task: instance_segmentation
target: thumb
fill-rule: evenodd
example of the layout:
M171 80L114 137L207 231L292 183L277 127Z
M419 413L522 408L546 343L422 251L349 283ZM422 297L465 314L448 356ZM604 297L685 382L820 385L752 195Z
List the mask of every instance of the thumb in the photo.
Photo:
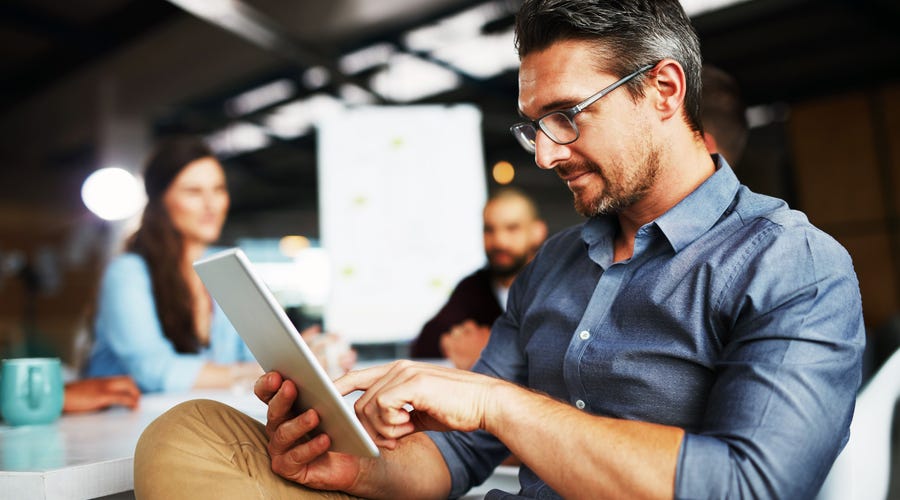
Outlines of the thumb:
M445 432L453 430L451 427L445 425L431 417L428 413L414 409L409 412L409 417L414 426L416 431L432 431Z

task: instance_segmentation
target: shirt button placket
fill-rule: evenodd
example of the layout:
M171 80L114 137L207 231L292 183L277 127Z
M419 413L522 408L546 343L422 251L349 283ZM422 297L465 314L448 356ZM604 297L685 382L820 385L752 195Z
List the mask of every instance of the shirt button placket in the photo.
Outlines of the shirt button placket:
M588 330L582 330L578 335L581 340L585 341L589 340L591 335ZM578 409L583 410L585 409L586 405L585 401L581 399L577 399L575 402L575 405Z

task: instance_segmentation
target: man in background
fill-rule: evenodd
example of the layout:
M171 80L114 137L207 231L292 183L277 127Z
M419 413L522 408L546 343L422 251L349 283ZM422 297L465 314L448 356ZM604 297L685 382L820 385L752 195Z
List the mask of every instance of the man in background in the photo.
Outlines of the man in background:
M424 325L420 335L412 342L410 354L412 358L449 358L456 368L468 369L473 366L487 342L493 322L505 309L508 290L518 272L531 260L547 235L547 225L540 219L537 208L532 199L517 189L503 188L490 197L484 208L484 245L488 264L465 278L457 285L446 303L437 314Z
M744 104L737 81L729 74L717 67L704 63L701 73L702 85L701 118L704 130L704 141L710 153L720 153L733 169L740 160L747 142L748 126Z

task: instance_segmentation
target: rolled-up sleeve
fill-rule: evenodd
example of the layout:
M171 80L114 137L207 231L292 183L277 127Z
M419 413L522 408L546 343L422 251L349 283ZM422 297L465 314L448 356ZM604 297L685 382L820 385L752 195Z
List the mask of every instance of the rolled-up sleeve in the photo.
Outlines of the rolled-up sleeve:
M774 234L759 234L759 248L749 249L743 269L731 276L721 294L718 319L733 323L721 326L730 333L723 343L722 355L715 367L717 375L709 397L706 414L700 430L685 435L679 455L676 482L676 498L811 498L816 494L838 453L847 441L855 396L861 380L860 361L865 341L859 289L849 256L835 241L817 230L792 232L773 225Z
M472 486L482 484L491 474L497 465L510 454L508 448L494 436L484 431L466 432L428 433L439 449L448 467L451 477L451 487L450 498L457 498L466 493ZM521 345L519 322L521 296L530 277L531 269L527 267L519 276L510 291L507 310L494 322L488 343L472 370L476 372L506 380L523 385L527 378L527 365Z
M481 484L488 478L495 468L510 452L505 445L487 431L476 431L474 432L432 432L428 433L439 449L450 472L451 478L451 487L450 498L460 497L472 486ZM508 312L495 323L489 342L490 351L486 348L481 358L473 368L473 371L509 380L515 380L514 376L496 371L491 363L495 356L508 362L504 367L517 366L512 360L516 351L509 344L509 339L515 339L509 332L503 332L510 320Z

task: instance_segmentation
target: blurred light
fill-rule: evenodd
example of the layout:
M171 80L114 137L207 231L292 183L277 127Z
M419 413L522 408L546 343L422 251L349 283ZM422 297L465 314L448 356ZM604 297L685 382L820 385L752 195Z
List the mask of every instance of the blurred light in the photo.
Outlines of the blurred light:
M302 77L303 82L307 88L312 90L320 88L326 85L330 80L331 76L328 70L321 66L314 66L305 71Z
M82 200L87 208L102 219L112 221L126 219L138 213L142 208L146 199L141 183L134 175L124 169L116 167L110 167L96 170L84 181L81 191Z
M396 48L393 44L386 42L381 42L344 55L338 61L339 68L346 74L350 75L358 73L374 67L386 64L389 60L391 56L397 52Z
M303 251L310 247L310 240L304 236L294 235L289 235L281 238L279 242L279 251L285 256L292 259L298 256Z
M248 91L226 101L225 105L226 111L230 116L239 116L248 114L289 98L295 93L295 85L290 79L280 79Z
M292 139L309 133L316 124L324 118L343 111L344 105L340 100L328 94L320 93L304 99L296 100L276 108L272 113L263 120L268 131L282 139Z
M518 68L519 62L514 46L514 37L512 27L501 33L483 33L483 27L488 23L514 14L508 2L489 2L409 32L404 36L404 43L410 50L426 54L476 78L489 78L506 71Z
M190 12L198 16L208 18L223 18L237 14L234 7L228 0L172 0L173 3Z
M499 161L493 166L492 173L493 178L498 184L505 185L511 183L515 176L515 170L513 165L507 161Z
M341 99L348 105L353 105L374 104L376 101L376 97L370 92L354 84L344 84L338 89L338 93Z
M786 103L775 103L773 104L748 107L745 113L748 124L748 128L760 128L775 123L784 123L789 120L790 108Z
M749 0L680 0L681 4L688 16L695 16L707 12L730 6L734 4L742 3Z
M509 9L504 7L501 2L490 2L466 10L457 14L444 18L437 22L410 31L404 38L404 43L411 49L415 51L431 51L443 45L454 43L479 34L484 25L511 13Z
M512 28L504 32L493 34L468 37L455 43L435 48L431 55L435 58L444 61L471 76L477 78L486 79L500 74L505 71L518 69L519 65L519 59L514 47L514 32Z
M271 22L267 19L256 9L242 1L228 0L168 0L172 3L196 16L234 33L256 44L274 51L279 50L283 45L281 37L271 29Z
M259 271L264 282L270 289L278 302L284 307L322 307L329 297L331 281L331 266L327 252L321 248L310 247L301 250L287 262L259 261L254 261L254 267Z
M247 122L237 122L207 137L208 142L215 153L222 157L228 157L260 149L269 145L271 140L262 128L257 125Z
M391 57L389 65L376 73L371 80L371 87L375 92L388 99L398 102L407 102L417 100L457 88L461 83L460 76L454 72L431 62L409 54L397 54Z

